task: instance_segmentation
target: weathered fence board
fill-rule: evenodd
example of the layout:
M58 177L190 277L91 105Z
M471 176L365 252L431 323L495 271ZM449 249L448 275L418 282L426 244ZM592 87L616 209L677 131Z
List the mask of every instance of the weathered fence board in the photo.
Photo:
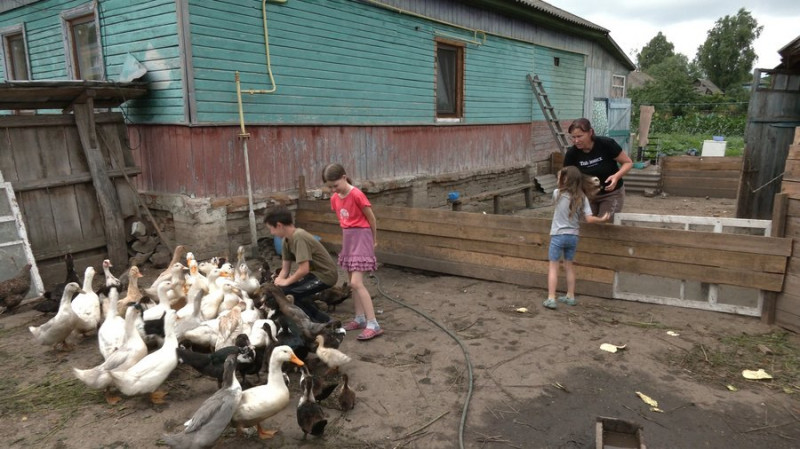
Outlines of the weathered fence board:
M670 156L662 159L662 178L663 190L672 195L696 197L736 198L738 192L741 173L742 157L704 157L682 156Z
M614 273L618 271L775 291L782 291L787 259L791 253L791 239L737 234L724 235L705 232L650 228L636 228L634 232L630 227L585 224L582 229L582 236L576 260L579 293L611 297ZM383 206L375 205L374 209L378 220L378 257L381 262L446 273L540 287L546 287L547 260L550 220L509 216ZM341 232L328 201L305 201L298 202L297 225L322 237L324 243L334 250L341 246Z

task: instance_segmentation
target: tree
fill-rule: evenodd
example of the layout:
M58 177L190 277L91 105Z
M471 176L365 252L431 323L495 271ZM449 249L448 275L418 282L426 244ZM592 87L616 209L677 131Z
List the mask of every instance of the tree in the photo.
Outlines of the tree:
M687 104L696 101L697 94L693 86L693 79L690 75L688 59L684 54L677 54L667 57L662 61L650 67L648 72L655 80L645 84L642 88L629 90L629 94L634 105L634 111L638 111L639 105L646 104L654 105L662 111L669 111L674 115L682 115Z
M754 40L759 37L763 29L746 9L741 8L735 16L726 16L717 20L714 27L708 32L706 41L699 47L696 59L698 65L712 82L724 90L750 79L756 55L753 45Z
M647 72L649 68L661 62L668 57L675 55L674 50L674 45L668 41L664 35L660 32L654 37L642 48L641 52L637 54L637 65L641 71Z

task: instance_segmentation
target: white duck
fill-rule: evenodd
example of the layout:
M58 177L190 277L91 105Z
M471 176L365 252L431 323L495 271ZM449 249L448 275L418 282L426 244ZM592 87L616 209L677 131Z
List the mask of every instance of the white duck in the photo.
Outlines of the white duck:
M335 371L344 366L352 361L352 358L344 353L335 348L330 348L325 346L324 335L319 334L314 338L317 344L316 355L328 366L330 370Z
M108 288L115 287L119 289L122 285L120 280L111 273L110 269L113 265L109 259L105 259L102 263L105 281L105 286Z
M238 305L242 299L242 296L240 296L241 290L237 287L235 283L231 281L227 281L222 283L221 287L223 292L223 298L218 311L218 315L222 315L222 312L230 310Z
M114 384L125 396L132 396L150 393L151 402L155 404L164 403L164 397L167 393L163 391L156 391L178 364L177 351L178 343L175 333L175 311L170 309L166 313L164 326L165 336L163 345L157 350L147 355L134 365L123 371L116 370L111 372Z
M112 383L111 370L124 371L136 364L147 355L148 351L147 347L136 328L136 323L141 311L139 305L131 305L126 309L125 318L125 342L101 364L95 367L84 370L73 368L76 377L89 387L95 389L106 389L106 400L111 404L118 402L120 397L110 394L108 389Z
M216 280L220 278L221 274L221 270L215 267L209 274L209 291L202 299L201 308L203 319L207 320L216 318L218 314L220 306L223 300L224 292L221 288L217 286Z
M290 399L289 391L283 377L283 373L281 368L283 363L289 361L299 366L305 365L288 346L283 345L275 347L269 360L268 380L266 384L250 388L244 391L238 406L230 422L236 426L237 431L241 433L244 427L257 426L258 434L261 439L266 439L274 436L277 430L264 430L261 426L262 421L278 413L288 406Z
M124 343L126 330L125 325L125 319L118 314L118 307L119 295L116 287L111 287L109 294L109 304L105 311L105 318L98 331L98 340L100 352L104 359L108 359L109 355L118 349Z
M29 330L39 344L56 346L61 343L65 348L69 348L66 342L67 337L71 334L79 320L71 306L71 298L76 293L83 293L80 287L77 283L73 282L67 284L64 289L58 311L55 316L40 326L30 326Z
M75 331L84 334L97 331L99 325L102 317L99 297L92 287L93 280L96 273L95 269L90 266L85 269L84 279L82 288L83 292L76 295L72 302L72 307L76 314L80 319Z

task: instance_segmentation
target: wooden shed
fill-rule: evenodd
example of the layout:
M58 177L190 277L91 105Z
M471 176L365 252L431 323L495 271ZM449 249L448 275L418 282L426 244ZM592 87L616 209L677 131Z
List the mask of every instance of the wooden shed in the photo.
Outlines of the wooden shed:
M123 268L128 262L125 219L139 214L137 194L131 180L142 171L135 166L127 141L127 135L122 115L118 113L96 112L97 108L114 108L126 101L147 94L146 84L138 83L115 83L84 81L26 81L0 84L0 110L13 111L18 114L0 116L0 174L12 187L23 218L31 248L46 286L63 280L63 255L73 253L81 266L91 264L99 266L104 257ZM61 114L30 115L34 110L58 110Z
M774 69L758 69L754 70L753 86L747 116L743 169L737 200L737 216L744 218L768 218L772 213L774 197L780 190L789 148L793 141L795 127L800 125L800 36L779 50L783 62ZM762 79L766 74L768 83L762 83Z
M601 99L603 114L620 111L613 99L624 99L626 75L635 67L603 27L538 0L327 0L323 2L254 0L177 0L78 2L71 0L26 0L0 5L0 35L24 44L20 58L10 60L19 53L7 52L3 75L8 80L27 74L33 79L121 79L126 62L133 58L146 70L142 78L150 87L149 95L126 102L122 109L128 119L132 153L142 171L135 183L178 242L192 244L200 257L225 250L220 243L251 243L246 231L249 202L259 212L282 191L294 197L301 175L312 189L319 186L319 169L331 161L342 163L354 179L395 182L431 176L528 168L533 174L549 170L549 154L560 149L535 98L527 75L538 75L561 122L592 115ZM82 39L74 39L72 31L84 32Z

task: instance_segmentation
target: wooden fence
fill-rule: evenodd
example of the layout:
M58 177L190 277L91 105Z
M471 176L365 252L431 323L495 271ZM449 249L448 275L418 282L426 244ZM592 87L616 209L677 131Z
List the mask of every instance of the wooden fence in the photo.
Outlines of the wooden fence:
M584 224L576 260L579 294L613 298L615 272L622 272L758 289L776 293L782 291L788 258L791 253L791 239L759 236L651 228L632 228L622 226ZM382 206L373 206L379 224L377 255L380 262L462 276L510 283L546 289L547 279L550 220L521 217ZM299 201L297 213L297 225L321 237L330 250L339 250L341 243L341 231L327 201Z
M793 143L789 147L780 194L776 195L775 208L777 215L785 211L784 227L779 231L787 237L793 238L793 257L789 259L784 288L777 297L775 315L775 323L800 333L800 243L797 242L800 238L800 126L795 131Z
M45 285L63 281L64 273L63 255L68 252L75 253L77 266L99 265L106 256L121 268L127 264L126 234L123 230L123 220L138 213L136 193L125 178L135 176L142 171L134 165L129 148L125 145L126 133L122 115L116 113L94 114L89 105L75 105L75 114L23 116L6 116L0 118L0 131L2 135L0 157L0 171L5 180L11 183L24 219L30 244Z
M662 173L662 190L669 194L677 196L727 198L736 198L738 191L743 161L741 157L706 157L684 156L672 156L661 159Z

